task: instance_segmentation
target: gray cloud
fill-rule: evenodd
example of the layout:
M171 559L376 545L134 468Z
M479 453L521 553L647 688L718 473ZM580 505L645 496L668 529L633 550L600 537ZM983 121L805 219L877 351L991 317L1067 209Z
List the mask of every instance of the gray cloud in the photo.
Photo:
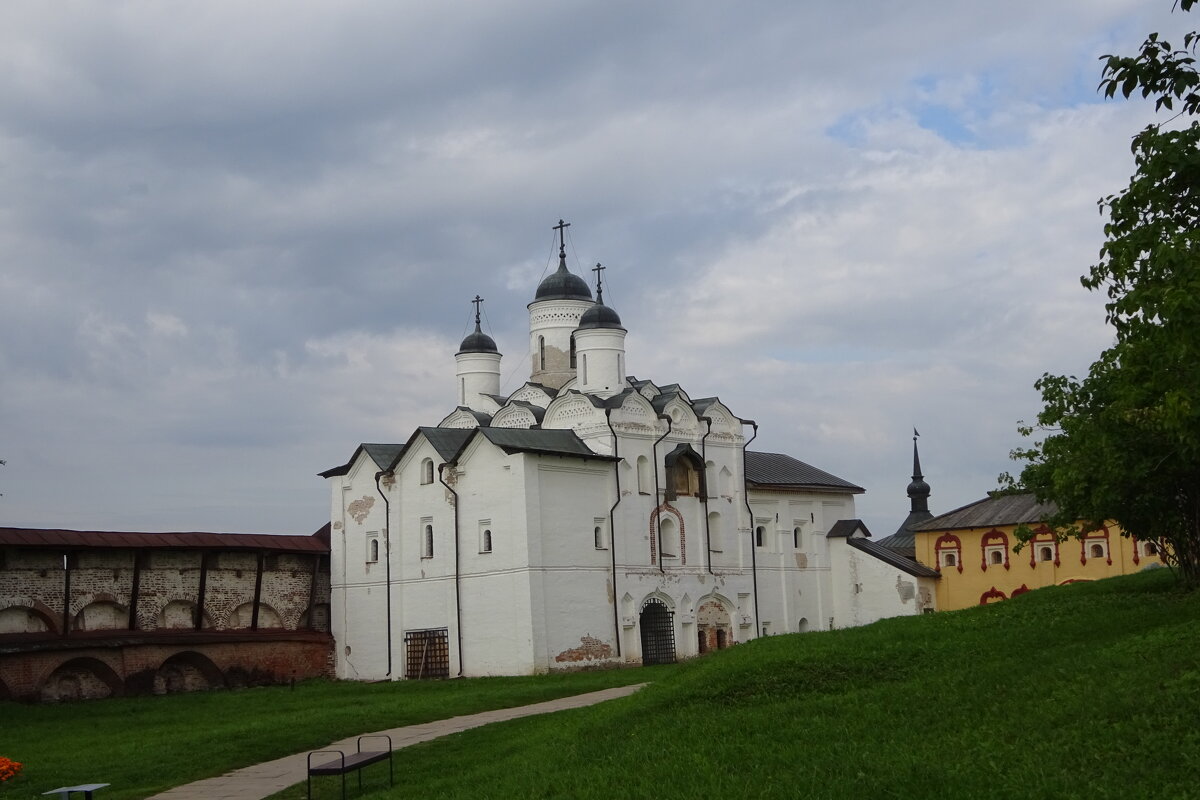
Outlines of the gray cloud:
M629 325L630 370L720 396L763 426L758 446L787 451L867 486L859 509L878 532L903 515L909 425L922 427L935 508L969 502L991 486L1014 440L1014 422L1037 411L1031 383L1042 370L1079 371L1105 342L1098 301L1076 283L1100 243L1094 199L1117 188L1129 173L1126 140L1146 119L1134 106L1097 103L1097 55L1132 48L1149 29L1185 29L1187 20L1130 0L991 6L919 2L865 9L847 3L757 3L701 12L689 3L491 3L456 14L421 3L78 3L69 15L43 3L15 3L0 34L0 411L1 513L9 525L307 531L322 523L327 499L315 472L344 460L360 440L403 440L414 425L435 423L451 405L454 349L479 291L514 387L526 362L525 304L553 253L549 226L561 215L572 220L571 264L610 266L607 296Z

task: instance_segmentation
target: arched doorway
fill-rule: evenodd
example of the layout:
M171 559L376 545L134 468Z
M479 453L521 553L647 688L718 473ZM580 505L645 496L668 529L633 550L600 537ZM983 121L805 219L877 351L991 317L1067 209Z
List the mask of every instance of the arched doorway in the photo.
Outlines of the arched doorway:
M730 614L723 604L718 599L711 599L702 604L697 612L697 626L700 639L700 652L704 652L714 649L723 649L728 646L732 629Z
M642 660L644 665L674 663L676 659L675 652L673 613L661 599L652 597L646 601L641 612L639 622L641 641Z

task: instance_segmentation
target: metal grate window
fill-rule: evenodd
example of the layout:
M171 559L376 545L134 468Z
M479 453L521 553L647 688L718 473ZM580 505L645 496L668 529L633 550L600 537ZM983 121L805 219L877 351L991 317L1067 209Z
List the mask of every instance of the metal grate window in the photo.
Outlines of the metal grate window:
M406 664L405 677L409 679L442 678L449 678L449 644L447 628L406 631L404 636L406 655Z
M642 660L644 665L672 663L676 661L674 637L673 612L659 598L649 598L643 607L640 617Z

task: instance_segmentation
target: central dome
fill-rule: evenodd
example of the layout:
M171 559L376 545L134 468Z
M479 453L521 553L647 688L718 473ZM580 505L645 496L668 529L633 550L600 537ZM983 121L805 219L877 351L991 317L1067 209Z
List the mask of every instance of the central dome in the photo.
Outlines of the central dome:
M535 293L535 301L555 299L564 299L592 301L591 291L584 279L570 272L567 268L564 259L560 259L560 263L557 270L542 280Z

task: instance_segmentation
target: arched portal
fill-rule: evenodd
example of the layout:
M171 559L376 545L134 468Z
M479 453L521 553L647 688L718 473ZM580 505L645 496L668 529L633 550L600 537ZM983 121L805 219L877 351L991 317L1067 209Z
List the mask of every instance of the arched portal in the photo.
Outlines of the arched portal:
M732 629L730 613L723 603L716 599L710 599L700 605L697 611L697 628L702 641L702 652L714 649L722 649L730 643Z
M174 655L164 661L156 672L154 680L154 694L169 694L205 690L224 687L225 683L222 673L208 657L192 651L186 651Z
M661 599L652 597L647 600L642 609L639 621L641 640L642 661L644 665L673 663L676 661L674 635L673 613Z
M42 702L56 702L103 698L121 694L123 687L121 679L109 665L97 659L88 657L79 657L67 661L54 670L42 683L39 692Z

